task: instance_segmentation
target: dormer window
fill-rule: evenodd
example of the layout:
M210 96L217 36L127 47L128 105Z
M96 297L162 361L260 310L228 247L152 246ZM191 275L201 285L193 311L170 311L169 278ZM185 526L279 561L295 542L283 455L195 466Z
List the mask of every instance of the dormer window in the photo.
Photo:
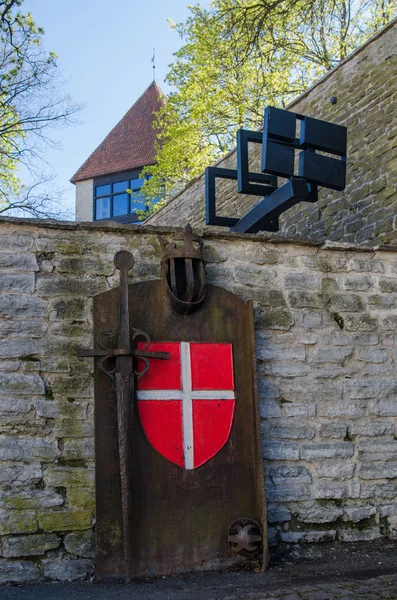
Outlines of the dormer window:
M145 178L140 177L138 171L133 173L121 174L118 178L114 175L108 178L103 178L94 180L94 220L113 219L118 221L117 217L122 217L126 215L131 215L136 217L135 221L139 221L136 211L147 211L146 199L140 191L144 183ZM134 194L126 193L129 188ZM129 221L134 220L130 218Z

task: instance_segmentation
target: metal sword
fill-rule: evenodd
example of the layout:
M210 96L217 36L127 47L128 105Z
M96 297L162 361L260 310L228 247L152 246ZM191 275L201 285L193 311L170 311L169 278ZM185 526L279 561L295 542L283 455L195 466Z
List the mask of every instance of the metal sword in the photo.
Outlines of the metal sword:
M130 571L132 560L132 529L131 525L132 487L130 480L131 467L130 469L131 456L129 445L129 435L133 417L135 393L135 381L144 375L150 367L149 358L169 359L169 352L152 352L147 350L150 344L150 339L147 334L137 329L132 329L134 342L139 337L145 338L145 345L143 349L136 349L130 340L130 327L128 293L128 271L133 267L134 261L133 255L127 251L119 251L114 258L114 264L120 272L120 284L118 334L118 347L114 349L105 347L101 339L112 332L105 331L98 335L97 342L101 349L78 349L78 357L95 356L100 357L98 363L99 370L115 380L117 409L118 441L120 472L122 516L124 569L126 582L131 580ZM134 370L134 358L140 358L145 364L145 368L139 372ZM111 370L105 368L104 363L110 357L116 357L116 367Z

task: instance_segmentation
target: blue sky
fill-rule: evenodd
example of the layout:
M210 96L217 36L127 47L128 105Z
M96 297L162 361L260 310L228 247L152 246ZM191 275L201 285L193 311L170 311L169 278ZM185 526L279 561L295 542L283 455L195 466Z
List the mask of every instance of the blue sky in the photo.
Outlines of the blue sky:
M173 59L172 55L182 43L175 31L170 30L167 17L176 22L184 21L188 15L187 0L142 0L69 0L61 2L57 0L26 0L20 9L24 12L31 12L36 24L44 28L44 49L56 52L59 56L59 65L66 83L63 90L84 107L78 116L79 124L52 132L50 137L58 143L59 149L49 151L45 157L49 164L47 172L56 176L55 186L65 189L65 206L74 207L74 186L68 182L72 175L149 85L153 78L151 60L154 46L156 50L156 80L165 93L170 89L162 82ZM203 6L208 6L209 0L198 2Z

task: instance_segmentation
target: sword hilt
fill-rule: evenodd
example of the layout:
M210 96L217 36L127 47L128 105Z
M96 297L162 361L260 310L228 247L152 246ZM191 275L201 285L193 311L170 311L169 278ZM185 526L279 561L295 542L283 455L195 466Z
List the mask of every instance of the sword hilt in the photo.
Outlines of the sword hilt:
M122 250L122 251L117 252L114 258L114 263L116 267L120 272L120 293L119 316L118 341L118 348L130 349L130 336L129 317L128 294L128 271L131 270L134 264L134 257L130 252Z

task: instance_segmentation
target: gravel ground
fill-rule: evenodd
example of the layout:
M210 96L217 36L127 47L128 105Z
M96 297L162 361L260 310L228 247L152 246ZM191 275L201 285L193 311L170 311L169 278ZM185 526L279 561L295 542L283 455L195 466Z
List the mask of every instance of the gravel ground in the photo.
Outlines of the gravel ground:
M263 574L241 569L218 572L198 572L152 579L140 579L130 584L114 584L89 582L67 583L48 583L19 586L0 586L0 600L41 600L45 599L70 600L276 600L397 600L397 541L356 544L327 544L293 549L283 555L273 554L269 569Z

